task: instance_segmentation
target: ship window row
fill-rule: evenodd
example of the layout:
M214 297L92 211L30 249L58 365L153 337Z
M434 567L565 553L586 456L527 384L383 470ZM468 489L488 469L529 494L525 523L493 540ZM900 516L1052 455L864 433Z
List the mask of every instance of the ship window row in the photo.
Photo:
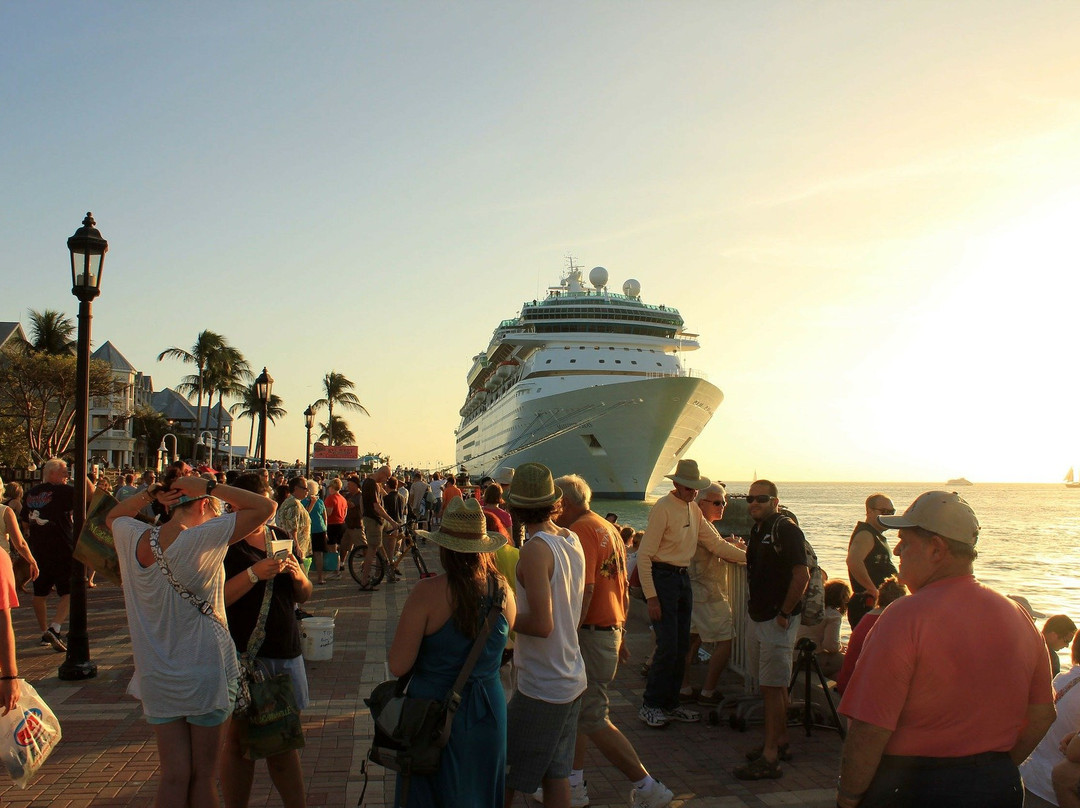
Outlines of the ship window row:
M522 313L522 319L526 320L541 319L564 319L576 317L586 317L592 319L614 319L672 325L681 325L681 317L660 315L615 309L591 309L571 307L562 307L555 309L528 309Z
M531 325L533 333L593 333L610 334L614 333L655 337L661 337L671 339L677 335L674 329L667 328L627 325L621 325L616 328L607 325L596 323L556 323L550 324L536 323Z
M646 350L651 353L656 353L656 349L643 349L639 347L635 349L639 353L645 352ZM608 346L608 350L613 351L617 349L613 346ZM578 350L586 350L586 346L578 346ZM631 350L629 347L623 347L622 350L627 352ZM571 350L571 346L564 346L564 350ZM600 346L593 346L593 350L600 350Z
M563 320L577 318L584 318L594 320L615 320L620 321L650 323L672 327L682 325L681 319L674 319L670 317L661 317L618 311L602 311L570 308L554 310L531 310L524 312L521 319L525 321L546 320Z
M630 365L636 365L639 363L635 360L630 360ZM622 360L617 359L613 361L616 364L622 364ZM570 363L572 364L576 363L577 359L569 359ZM550 359L545 361L545 364L551 364L552 360ZM599 363L603 364L607 361L600 358ZM659 366L662 364L659 362L655 363Z

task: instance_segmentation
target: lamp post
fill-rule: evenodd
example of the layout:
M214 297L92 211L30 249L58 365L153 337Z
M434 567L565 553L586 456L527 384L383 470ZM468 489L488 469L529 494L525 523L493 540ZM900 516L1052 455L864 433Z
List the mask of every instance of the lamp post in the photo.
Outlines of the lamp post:
M172 433L166 433L163 437L158 451L165 453L165 465L167 465L174 461L178 456L178 440L176 435ZM166 440L168 438L173 438L173 451L171 456L168 454Z
M310 462L311 452L311 432L314 425L315 413L313 407L309 405L304 412L306 431L306 451L305 476L310 479L310 470L311 466Z
M213 433L208 430L203 430L199 435L199 442L207 446L209 450L209 460L208 464L213 468Z
M81 226L67 242L70 258L73 295L79 299L76 378L75 458L73 521L73 534L76 540L83 529L88 502L86 490L89 395L89 370L92 312L92 300L99 295L104 256L108 249L108 243L96 228L92 214L88 212ZM87 627L87 607L84 565L73 558L71 564L69 635L65 661L59 666L58 677L62 680L83 680L96 676L97 666L90 661Z
M262 372L256 379L254 385L257 398L261 403L260 416L260 436L259 440L260 450L260 467L267 468L267 453L266 438L268 402L270 401L273 379L269 375L265 366Z

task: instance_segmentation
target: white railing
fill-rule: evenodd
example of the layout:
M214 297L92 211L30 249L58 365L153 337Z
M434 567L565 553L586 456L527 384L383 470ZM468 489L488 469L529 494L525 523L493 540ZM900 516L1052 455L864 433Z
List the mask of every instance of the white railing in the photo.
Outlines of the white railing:
M751 675L748 668L746 637L748 590L746 566L742 564L729 564L729 588L727 595L732 614L735 635L729 667L743 678L744 694L751 695L758 693L758 684L755 676Z

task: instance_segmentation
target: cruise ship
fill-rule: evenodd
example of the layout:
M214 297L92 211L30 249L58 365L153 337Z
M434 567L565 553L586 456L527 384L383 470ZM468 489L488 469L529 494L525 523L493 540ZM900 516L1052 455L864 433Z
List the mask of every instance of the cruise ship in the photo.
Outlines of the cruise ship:
M585 286L581 268L570 259L559 286L551 287L544 299L524 303L518 317L500 322L485 351L474 356L468 375L468 390L456 436L456 461L476 479L502 466L515 467L527 462L543 462L557 475L574 472L586 479L597 498L641 500L673 469L714 414L724 397L718 388L683 364L681 354L698 348L697 335L686 332L679 312L671 307L642 303L639 282L627 279L620 294L608 292L608 271L602 267L592 268Z

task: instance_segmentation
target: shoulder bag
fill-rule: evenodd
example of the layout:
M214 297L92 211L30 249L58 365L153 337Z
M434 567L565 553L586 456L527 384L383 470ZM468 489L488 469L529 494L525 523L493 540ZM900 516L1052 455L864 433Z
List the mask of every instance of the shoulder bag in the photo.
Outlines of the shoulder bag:
M256 657L263 643L274 580L266 581L259 615L244 653L238 655L240 674L236 704L232 718L237 724L241 749L246 757L253 760L274 756L304 746L304 739L291 678L287 673L269 676ZM210 604L193 593L176 579L168 565L158 539L160 527L151 531L150 544L156 560L169 582L182 598L189 601L228 633L228 628L218 617ZM267 527L267 549L270 532Z
M488 579L489 606L484 623L457 678L446 696L441 700L413 697L406 693L411 674L378 684L364 702L369 706L374 723L374 740L368 755L368 760L403 775L401 804L407 804L409 776L428 776L438 773L441 754L449 739L454 717L461 703L463 689L484 648L497 616L502 610L502 596L496 601L496 582L493 576Z

